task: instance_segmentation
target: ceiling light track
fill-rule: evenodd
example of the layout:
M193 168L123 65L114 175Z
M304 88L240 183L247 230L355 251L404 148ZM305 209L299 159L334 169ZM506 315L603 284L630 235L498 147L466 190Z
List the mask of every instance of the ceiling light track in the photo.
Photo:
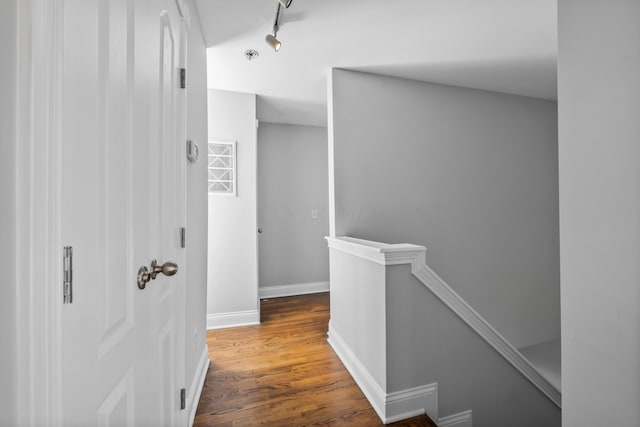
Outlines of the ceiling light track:
M273 27L273 34L268 34L265 38L266 43L270 46L277 52L281 49L281 42L277 38L277 34L279 30L279 20L282 12L282 8L289 8L293 0L278 0L277 8L274 22Z

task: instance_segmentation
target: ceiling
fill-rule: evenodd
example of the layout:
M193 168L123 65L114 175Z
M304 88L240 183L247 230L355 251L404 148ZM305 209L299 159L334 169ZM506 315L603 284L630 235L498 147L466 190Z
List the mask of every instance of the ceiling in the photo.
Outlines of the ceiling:
M556 100L556 67L557 59L556 0L293 0L291 7L283 11L278 38L282 43L280 51L275 53L263 40L272 29L278 0L196 0L198 10L208 50L208 87L257 94L257 112L259 121L326 126L327 74L332 67L356 70L405 78ZM249 48L257 50L261 55L249 62L243 54Z

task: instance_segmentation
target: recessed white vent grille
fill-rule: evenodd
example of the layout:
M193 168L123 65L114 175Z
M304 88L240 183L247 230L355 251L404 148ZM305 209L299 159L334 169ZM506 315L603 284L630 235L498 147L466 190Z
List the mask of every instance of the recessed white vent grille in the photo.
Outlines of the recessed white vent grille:
M210 194L231 196L237 196L236 169L236 142L231 142L208 141L208 191Z

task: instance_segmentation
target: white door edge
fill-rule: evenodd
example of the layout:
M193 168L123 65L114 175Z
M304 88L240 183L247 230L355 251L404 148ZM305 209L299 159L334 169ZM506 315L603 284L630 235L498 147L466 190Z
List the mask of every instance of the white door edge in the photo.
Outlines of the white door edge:
M17 152L17 228L18 244L16 249L17 267L17 327L18 345L16 349L18 364L17 407L18 425L61 425L60 376L60 317L62 296L61 287L62 267L60 236L60 156L59 119L56 115L60 92L59 57L61 33L60 0L22 0L17 2L19 17L19 61L16 85L18 92L16 109L18 113ZM37 57L38 63L32 61Z

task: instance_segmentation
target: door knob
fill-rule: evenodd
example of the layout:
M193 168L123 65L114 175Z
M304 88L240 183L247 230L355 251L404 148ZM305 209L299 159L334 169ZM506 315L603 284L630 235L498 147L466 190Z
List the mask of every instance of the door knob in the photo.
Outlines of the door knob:
M157 261L153 260L151 263L151 270L150 274L152 279L156 278L157 274L161 273L167 276L172 276L176 274L178 270L178 267L176 263L168 261L161 265L157 265Z
M151 263L151 271L145 266L140 267L138 271L137 282L139 289L145 289L147 283L151 280L155 279L160 272L166 276L172 276L176 274L178 270L178 267L176 263L168 261L161 265L158 265L155 259Z

